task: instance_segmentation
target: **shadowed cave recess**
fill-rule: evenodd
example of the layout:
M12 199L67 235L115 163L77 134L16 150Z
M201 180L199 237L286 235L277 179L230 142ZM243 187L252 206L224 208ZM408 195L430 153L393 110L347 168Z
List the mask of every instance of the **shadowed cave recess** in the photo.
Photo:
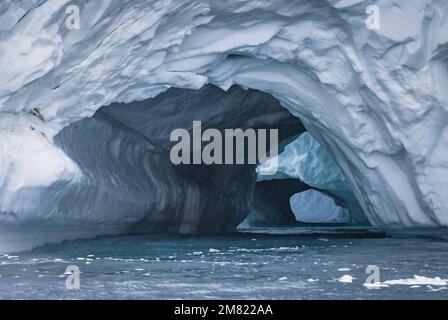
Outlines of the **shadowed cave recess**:
M67 155L82 174L80 178L67 181L59 181L39 190L39 207L27 207L29 216L39 216L41 212L47 213L40 223L6 224L5 231L10 233L10 243L26 249L52 242L100 235L162 233L212 233L233 232L259 227L279 227L312 226L333 221L320 220L318 209L325 194L334 202L333 206L342 210L351 217L342 223L349 225L356 223L367 225L368 221L357 203L333 160L314 139L314 145L294 149L294 143L306 134L306 130L299 118L293 116L273 97L260 91L233 86L226 91L210 84L198 90L184 89L171 89L153 98L138 102L113 104L99 108L92 117L77 121L66 127L54 137L55 145ZM257 174L257 164L247 164L247 142L245 146L245 164L173 164L170 159L170 151L175 142L170 141L170 133L177 128L184 128L191 132L193 121L202 121L202 129L215 128L223 132L226 128L278 129L280 171L273 175L265 176ZM302 223L292 210L291 196L306 190L315 190L318 195L317 201L311 204L311 214L317 209L314 224ZM283 156L289 147L305 155L302 165L308 168L303 174L308 184L287 171L292 168L282 163Z
M256 129L277 129L280 149L306 131L300 120L281 107L278 101L269 95L255 90L244 90L237 86L231 87L227 92L217 87L208 85L198 90L171 89L152 99L128 104L115 104L100 108L92 118L82 120L63 129L56 137L55 142L81 169L86 177L80 186L67 190L67 195L58 200L63 212L73 212L78 206L69 199L94 198L99 206L83 208L98 220L98 211L104 215L104 223L122 225L124 211L129 222L125 232L145 233L150 232L206 233L211 232L234 232L241 221L247 227L254 225L274 226L279 225L293 226L297 222L291 209L289 198L294 194L312 187L297 178L290 178L281 173L266 180L257 182L256 165L247 164L247 142L245 146L245 164L173 164L170 160L170 151L175 143L170 141L170 133L177 128L184 128L192 132L192 121L202 121L202 131L212 127L222 131L227 128ZM334 170L330 165L326 174L325 162L311 170L314 176L332 175ZM344 181L333 180L339 184L329 191L342 206L347 206L338 196L338 188L346 187ZM353 211L360 207L355 202ZM368 221L358 216L360 222ZM76 222L76 211L72 215Z
M245 90L235 86L226 91L214 86L206 86L198 90L170 89L154 98L128 104L115 104L100 108L92 118L79 121L62 130L56 137L56 142L61 148L89 177L82 190L69 192L71 198L74 192L82 192L100 200L97 207L89 210L104 212L105 223L112 222L110 212L117 208L117 225L121 224L123 208L129 218L135 220L126 228L127 232L170 232L183 233L232 232L251 210L256 181L256 165L248 164L246 152L244 164L173 164L170 159L170 150L176 142L170 142L170 133L177 128L186 128L191 134L193 121L201 121L203 131L210 127L223 131L227 128L279 129L279 141L287 141L305 130L300 121L279 105L278 101L267 94L254 90ZM64 211L72 210L74 203L68 203ZM104 163L111 163L104 168Z

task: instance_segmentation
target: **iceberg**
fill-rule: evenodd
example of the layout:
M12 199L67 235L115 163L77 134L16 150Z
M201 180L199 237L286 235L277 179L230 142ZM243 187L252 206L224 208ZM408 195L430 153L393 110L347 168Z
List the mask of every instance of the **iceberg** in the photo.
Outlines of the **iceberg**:
M297 221L311 223L350 223L351 219L350 215L346 209L336 205L335 201L330 197L318 191L312 189L294 194L290 199L290 205Z
M257 167L257 173L263 172L265 167L271 167L273 162L277 167L277 173L274 175L258 175L256 180L261 181L290 178L298 179L310 187L326 191L333 196L338 202L342 201L346 207L348 207L351 215L356 222L361 223L367 223L367 220L362 211L344 175L332 157L308 132L304 132L297 138L286 146L283 152L279 154L276 158L272 158L264 164ZM309 191L304 195L317 195L317 191ZM313 204L319 206L319 200L313 197ZM314 210L319 213L322 209L317 207ZM307 211L310 207L307 205ZM303 200L299 203L303 204Z
M189 113L191 105L179 104L154 116L156 123L147 133L138 122L152 117L151 111L133 117L129 106L152 98L156 99L171 88L199 90L209 84L229 91L233 86L260 91L276 99L284 110L301 121L310 135L329 153L341 172L328 184L340 189L342 176L368 220L375 227L398 232L414 230L426 234L437 228L448 228L448 90L448 2L432 0L379 0L374 3L380 10L380 28L366 28L366 8L370 2L360 0L346 1L232 0L224 2L215 0L157 1L136 0L125 4L118 0L76 2L80 15L80 29L67 28L67 6L74 4L67 0L5 0L0 3L0 216L0 251L17 236L29 239L23 248L30 248L50 240L128 232L158 222L165 228L180 231L200 230L221 223L227 227L239 222L250 206L250 191L256 181L254 172L218 174L223 198L207 203L210 187L190 183L167 169L166 159L157 158L157 138L147 134L167 132L166 123L174 123ZM226 113L227 107L216 108L204 98L200 114L215 114L219 124L242 117L250 125L260 122L276 127L286 116L244 103ZM208 215L205 223L192 211L197 208L225 207L224 199L231 202L235 215L225 218ZM113 104L121 117L115 119L94 116L99 109ZM99 154L94 142L107 144L106 153ZM85 125L85 134L72 130ZM174 211L167 210L175 196ZM303 132L303 127L297 126L295 134ZM240 191L245 196L230 198Z

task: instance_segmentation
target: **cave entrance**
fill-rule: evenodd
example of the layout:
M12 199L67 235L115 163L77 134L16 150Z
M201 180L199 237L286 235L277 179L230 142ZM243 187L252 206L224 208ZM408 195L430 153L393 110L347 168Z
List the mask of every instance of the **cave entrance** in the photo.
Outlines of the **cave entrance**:
M361 209L342 172L329 153L307 132L302 132L293 141L288 143L277 157L257 167L257 182L255 186L251 211L243 223L238 226L240 230L255 228L329 226L333 225L337 226L370 225ZM270 176L263 175L264 167L272 167L271 161L278 166L277 174Z
M166 232L171 233L202 233L235 232L239 224L248 227L262 223L274 227L298 224L291 202L295 194L315 188L308 183L290 176L277 175L275 179L261 181L257 175L257 164L220 165L194 164L173 164L170 160L170 152L174 143L170 138L171 132L178 128L185 128L192 133L194 121L201 121L204 130L211 128L222 130L229 128L278 129L279 153L306 131L301 121L280 105L279 101L270 95L261 91L232 86L227 92L210 84L198 90L182 89L170 89L151 99L126 104L118 103L100 108L92 118L84 119L67 127L58 134L55 141L79 166L88 180L84 192L96 197L103 205L94 210L103 210L110 224L123 223L123 215L128 225L125 232L132 233ZM91 159L96 159L99 163L93 163Z

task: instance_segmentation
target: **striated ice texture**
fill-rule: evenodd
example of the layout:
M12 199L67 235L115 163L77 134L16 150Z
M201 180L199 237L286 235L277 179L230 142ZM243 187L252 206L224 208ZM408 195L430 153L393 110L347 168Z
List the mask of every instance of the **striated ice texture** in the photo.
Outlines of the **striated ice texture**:
M76 216L78 227L61 236L59 222L69 219L66 211L56 203L65 184L89 189L89 175L67 150L58 145L55 137L67 127L94 114L100 107L114 103L129 103L154 97L172 87L196 89L210 83L227 90L234 84L272 94L293 115L300 118L309 132L331 155L341 170L367 218L374 226L391 230L405 230L417 228L424 234L432 228L448 226L448 75L448 2L439 0L400 0L250 1L238 0L132 1L110 0L73 1L63 0L2 0L0 6L0 225L29 226L31 231L20 233L32 240L32 230L46 230L48 238L73 238L85 233L104 234L108 217L92 209L101 207L100 199L87 192L66 193L74 206L79 206ZM82 158L100 171L119 160L130 164L138 151L127 150L128 134L120 134L110 142L110 156L106 159L87 153ZM128 211L130 205L144 207L143 197L135 196L113 210L114 220L125 221L137 213ZM78 5L81 15L79 31L66 28L67 5ZM371 30L366 27L366 6L376 4L380 10L380 28ZM96 182L103 185L97 191L119 200L125 191L108 183ZM12 226L11 233L1 231L1 244L10 243L5 238L18 234ZM90 139L103 139L100 125L96 134L94 127ZM52 196L41 196L42 189L52 190ZM50 222L56 221L53 228L43 228ZM177 117L170 112L161 117ZM188 112L180 106L176 112ZM154 130L163 129L163 121ZM263 111L254 114L263 118Z
M350 223L351 219L350 215L346 209L336 205L334 199L316 190L310 189L293 195L290 199L291 208L297 221L312 223Z

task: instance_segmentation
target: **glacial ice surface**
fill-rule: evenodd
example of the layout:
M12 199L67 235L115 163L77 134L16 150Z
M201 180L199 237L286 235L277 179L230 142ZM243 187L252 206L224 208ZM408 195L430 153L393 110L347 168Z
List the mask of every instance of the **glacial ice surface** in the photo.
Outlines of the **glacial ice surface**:
M334 199L316 190L310 189L293 195L290 199L290 205L297 221L312 223L350 223L351 219L350 215L346 209L336 205Z

